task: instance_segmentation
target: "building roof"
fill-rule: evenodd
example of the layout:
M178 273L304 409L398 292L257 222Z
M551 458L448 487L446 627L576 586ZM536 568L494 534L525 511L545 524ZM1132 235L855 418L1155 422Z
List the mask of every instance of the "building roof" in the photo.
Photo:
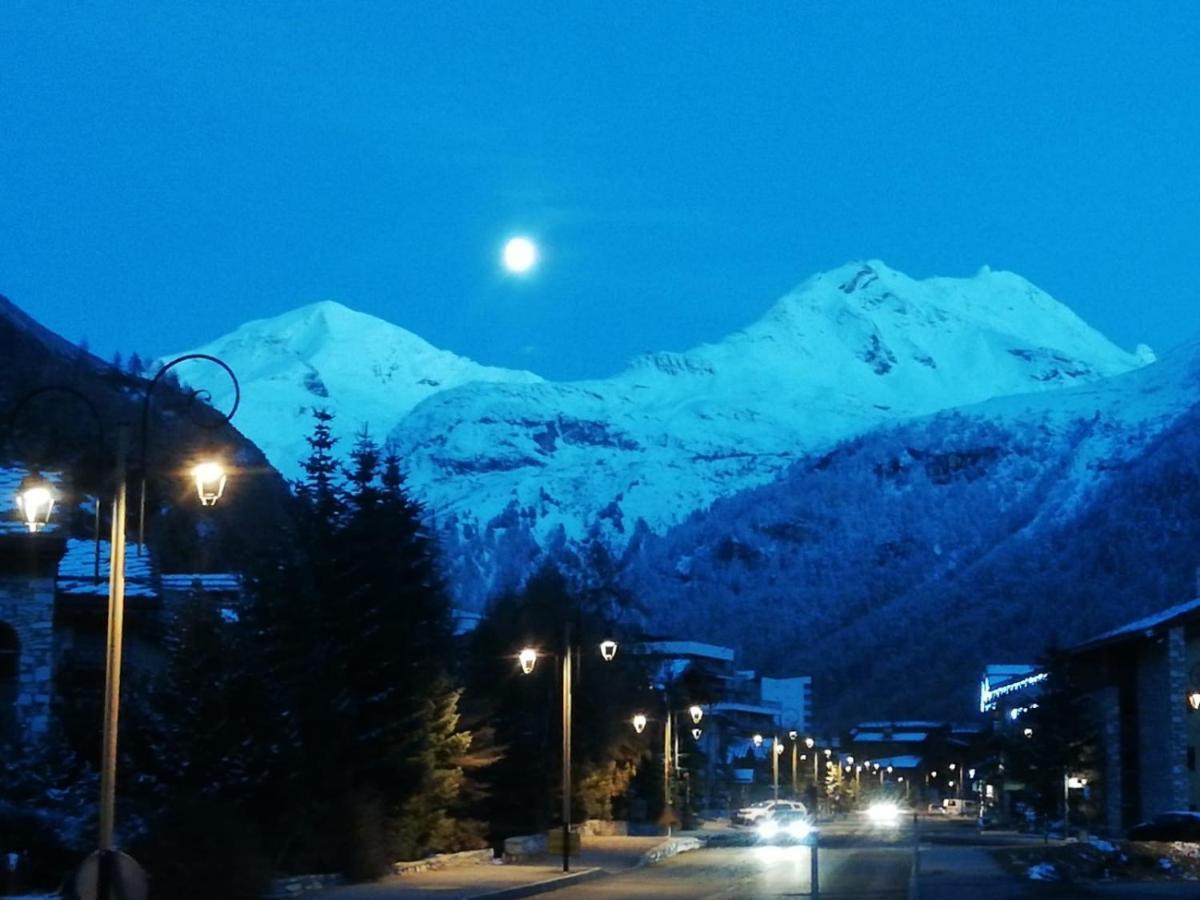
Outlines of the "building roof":
M63 595L107 597L108 593L108 576L112 545L107 541L99 541L99 578L95 577L97 543L91 540L68 539L66 551L58 566L57 591ZM156 594L149 554L138 556L135 547L126 542L125 597L154 598Z
M885 770L889 765L895 769L916 769L922 764L922 757L910 754L881 758L872 757L870 761L873 766L877 764Z
M1073 653L1097 648L1104 645L1148 636L1148 632L1161 627L1174 624L1179 621L1195 617L1200 619L1200 597L1168 608L1103 633L1071 648Z
M633 647L632 652L641 655L653 655L684 658L692 657L717 660L723 662L732 662L734 658L734 649L696 641L678 640L654 640L643 642Z
M206 593L236 593L241 591L241 583L238 575L231 573L169 573L160 575L162 585L165 590L180 591L189 591L198 585L201 592Z

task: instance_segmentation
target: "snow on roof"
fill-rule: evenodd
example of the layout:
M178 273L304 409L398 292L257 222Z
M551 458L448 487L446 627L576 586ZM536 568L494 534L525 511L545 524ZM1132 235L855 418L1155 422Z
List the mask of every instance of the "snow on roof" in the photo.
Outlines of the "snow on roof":
M633 652L644 655L656 655L686 657L697 657L713 659L725 662L732 662L734 658L734 650L730 648L696 641L678 640L660 640L644 642L635 647Z
M1189 615L1200 610L1200 597L1165 609L1159 612L1111 630L1071 648L1075 651L1089 649L1102 644L1138 636L1145 632Z
M170 573L161 575L162 586L166 590L186 592L191 590L198 585L201 592L206 593L227 593L238 592L242 589L238 575L231 573Z
M99 541L99 580L95 576L96 542L91 540L69 539L58 569L57 589L59 593L76 596L107 596L111 546L109 541ZM126 542L125 596L132 597L152 598L157 595L153 585L150 558L148 553L138 556L135 547Z

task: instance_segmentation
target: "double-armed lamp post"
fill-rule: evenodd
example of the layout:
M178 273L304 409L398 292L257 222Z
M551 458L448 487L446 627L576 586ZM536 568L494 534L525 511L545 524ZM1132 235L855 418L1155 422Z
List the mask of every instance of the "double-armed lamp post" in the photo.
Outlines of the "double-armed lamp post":
M572 780L571 775L572 697L572 656L575 649L571 641L571 628L569 622L564 629L564 637L561 655L562 711L562 823L561 827L562 843L562 866L564 873L569 870ZM532 647L526 647L520 651L517 658L522 673L528 675L533 672L539 657L553 654L544 654ZM619 644L607 638L598 647L601 658L610 663L616 656Z
M676 720L677 712L671 709L668 700L663 732L663 793L665 810L669 812L673 806L673 793L671 789L671 775L673 771L678 775L680 755L678 736L678 728ZM699 742L703 733L699 726L704 714L701 706L697 704L690 704L686 711L692 722L691 735L694 741ZM641 734L646 728L648 721L646 714L639 712L632 717L631 723L636 733Z
M127 496L127 464L130 424L122 420L117 427L111 522L104 702L101 751L98 855L94 896L99 900L113 899L117 875L114 836L116 772L124 621ZM232 380L235 400L229 413L217 413L218 421L199 424L210 429L229 423L240 402L240 388L232 370L222 360L203 354L188 354L163 365L147 386L142 400L140 462L141 489L138 540L138 553L144 540L150 405L154 391L170 368L190 360L210 361L221 367ZM21 517L32 534L48 525L55 503L54 487L35 473L23 481L16 501ZM202 506L212 506L221 498L227 479L224 465L211 459L196 463L190 471ZM71 387L54 385L37 389L18 401L10 417L10 426L33 399L56 392L74 397L88 408L96 425L96 437L103 450L103 422L95 405L85 395ZM189 402L210 397L206 391L190 391Z

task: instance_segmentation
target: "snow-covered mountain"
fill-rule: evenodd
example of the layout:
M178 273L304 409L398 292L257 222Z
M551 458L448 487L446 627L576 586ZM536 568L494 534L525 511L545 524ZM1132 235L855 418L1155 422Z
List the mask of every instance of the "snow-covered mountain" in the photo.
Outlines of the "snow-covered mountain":
M1144 347L1135 355L1120 350L1061 304L1017 275L983 269L974 278L914 280L877 262L851 264L807 280L748 328L687 352L648 354L614 377L577 383L471 384L439 394L419 406L394 430L417 484L432 507L483 527L507 509L522 511L543 538L561 525L570 539L596 528L620 532L641 518L654 530L669 525L720 496L770 479L800 455L885 423L1002 396L1062 389L1134 369L1154 358Z
M240 374L244 397L237 423L285 474L296 477L315 405L332 409L344 438L369 421L375 435L388 434L399 445L413 488L462 543L454 549L481 584L473 600L497 584L489 573L505 563L487 543L516 524L537 546L520 551L533 554L550 543L596 535L619 548L641 519L650 530L662 530L721 497L770 481L795 459L877 426L996 398L1059 390L1131 371L1154 359L1145 347L1132 354L1119 349L1064 306L1016 274L983 269L972 277L916 280L871 260L813 276L773 305L759 321L716 342L687 351L647 354L613 377L570 383L548 382L530 373L485 367L435 348L403 329L328 302L246 325L199 350L221 356Z
M188 352L206 353L224 359L235 371L241 384L242 402L235 422L244 433L251 436L276 468L288 478L300 478L300 461L309 454L305 437L312 432L312 409L325 407L335 413L334 432L340 438L342 451L349 450L355 433L365 426L380 439L420 402L440 392L470 382L508 382L528 385L541 380L532 373L484 366L434 346L405 329L329 300L302 307L276 317L248 322L230 334ZM201 384L212 393L217 408L230 409L231 389L224 376L199 364L178 370L182 379L211 378Z

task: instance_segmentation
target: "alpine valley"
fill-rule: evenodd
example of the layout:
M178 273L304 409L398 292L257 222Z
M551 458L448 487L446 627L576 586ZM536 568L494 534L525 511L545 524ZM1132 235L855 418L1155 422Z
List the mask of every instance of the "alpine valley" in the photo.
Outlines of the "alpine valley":
M838 693L861 715L966 715L978 672L986 662L1020 662L1053 639L1068 641L1191 596L1193 569L1200 555L1200 443L1194 406L1200 397L1200 345L1186 345L1158 362L1146 347L1126 353L1019 275L983 269L973 277L915 280L872 260L814 276L774 304L760 320L710 345L642 356L611 378L557 384L527 372L484 366L436 348L401 328L328 301L252 323L193 351L221 356L243 380L239 426L285 476L298 478L314 409L329 409L344 450L363 427L395 444L443 542L448 577L462 607L479 610L546 560L635 597L651 630L737 646L753 666L771 674L814 674L818 701ZM853 673L857 692L822 690Z

